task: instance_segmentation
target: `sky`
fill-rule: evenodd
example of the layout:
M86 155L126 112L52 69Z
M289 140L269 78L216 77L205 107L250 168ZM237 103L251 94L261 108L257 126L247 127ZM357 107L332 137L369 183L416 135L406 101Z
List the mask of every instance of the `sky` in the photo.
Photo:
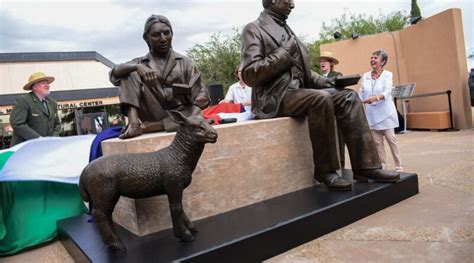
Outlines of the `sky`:
M173 48L180 53L185 54L187 50L197 44L205 44L213 33L230 34L234 28L240 29L246 24L256 19L263 9L260 0L94 0L53 0L0 0L0 53L17 52L96 51L115 63L122 63L136 57L145 55L149 50L142 38L143 28L146 19L152 14L160 14L166 16L171 22L174 31ZM288 23L296 34L305 37L306 42L316 40L323 22L328 23L345 13L373 15L386 14L396 11L405 11L409 14L411 6L411 0L295 0L295 8L290 15ZM474 0L417 0L424 18L429 17L450 8L460 8L462 12L465 42L467 54L474 54Z

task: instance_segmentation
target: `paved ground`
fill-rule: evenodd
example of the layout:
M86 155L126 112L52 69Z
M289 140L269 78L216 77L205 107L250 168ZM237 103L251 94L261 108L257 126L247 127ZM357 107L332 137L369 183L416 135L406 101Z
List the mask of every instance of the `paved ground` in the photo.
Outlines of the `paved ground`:
M412 262L474 262L474 129L455 132L412 132L398 136L404 163L405 171L415 172L419 175L420 193L415 196L336 231L268 260L268 262ZM7 258L1 258L0 262L12 263L35 262L74 262L60 242L56 241L44 246ZM392 162L390 168L394 168Z

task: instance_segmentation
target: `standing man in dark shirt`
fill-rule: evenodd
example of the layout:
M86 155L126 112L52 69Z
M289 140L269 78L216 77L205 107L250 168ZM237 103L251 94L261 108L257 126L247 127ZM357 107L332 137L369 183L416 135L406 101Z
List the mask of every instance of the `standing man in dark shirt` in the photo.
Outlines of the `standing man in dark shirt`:
M77 185L50 181L9 181L0 183L0 233L0 257L16 254L25 249L50 241L57 236L57 220L79 215L87 211L79 192ZM10 120L13 130L12 146L36 138L48 136L59 136L60 130L60 123L57 111L57 103L50 96L50 84L56 79L41 72L37 72L30 75L28 82L22 88L31 92L18 97L10 116ZM38 169L29 163L24 163L32 170ZM58 154L53 152L45 152L46 155ZM31 154L31 158L36 158L35 154Z
M399 174L381 169L381 164L365 116L363 106L356 92L349 89L344 89L331 93L317 89L333 87L333 78L325 78L310 70L310 57L308 49L296 36L285 22L295 5L293 0L262 0L264 9L259 18L245 27L242 33L242 43L241 58L243 70L242 75L245 82L254 88L252 98L252 113L261 119L277 117L307 117L311 142L313 150L314 177L332 190L350 190L352 185L350 181L339 176L336 172L340 167L337 155L335 121L343 132L349 151L355 179L365 181L369 179L387 182L393 182L399 180Z
M32 90L27 94L20 96L16 99L15 105L10 116L10 122L13 128L13 133L11 146L18 144L24 141L40 137L49 136L59 136L60 130L60 123L57 111L57 102L48 96L50 93L50 83L54 81L54 77L50 76L46 76L43 72L37 72L30 75L28 83L24 85L23 90Z

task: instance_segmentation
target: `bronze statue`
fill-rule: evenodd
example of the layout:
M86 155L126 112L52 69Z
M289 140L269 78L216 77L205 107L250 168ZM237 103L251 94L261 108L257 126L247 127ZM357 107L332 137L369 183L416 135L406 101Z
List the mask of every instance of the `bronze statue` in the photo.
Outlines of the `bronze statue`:
M242 75L245 82L254 88L252 99L252 111L256 117L262 119L287 116L292 117L307 117L311 142L313 150L314 178L323 183L331 190L350 190L352 185L351 181L341 178L336 172L340 167L337 155L335 121L340 128L347 143L354 175L354 179L364 181L370 179L386 182L393 182L399 180L399 174L382 169L381 163L374 144L367 122L362 104L356 92L349 89L339 89L332 93L320 89L334 87L334 79L327 79L310 70L310 55L308 50L286 23L287 18L295 6L293 0L262 0L264 10L257 20L246 25L242 33L241 59L243 66Z
M195 239L192 233L196 232L196 228L190 220L183 209L182 202L183 190L191 184L192 174L204 149L205 143L216 143L218 135L211 125L201 116L199 108L193 107L191 116L187 117L179 111L169 111L169 118L180 125L171 145L155 152L148 153L120 154L104 156L92 161L83 171L80 177L79 186L82 198L87 202L92 202L94 206L92 212L99 231L105 244L114 252L124 252L125 248L114 230L112 222L112 212L121 195L132 198L142 198L165 194L168 196L174 235L183 241L191 241Z
M190 59L172 50L172 44L173 32L171 24L166 17L159 15L152 15L146 20L143 37L149 48L149 53L144 56L116 66L110 71L110 79L113 84L119 87L119 95L122 112L128 116L128 124L120 135L121 139L136 137L143 133L161 131L175 131L177 127L168 117L167 110L184 110L186 106L195 105L202 109L209 105L210 100L207 88L202 84L200 74ZM186 94L177 94L173 91L186 88L190 91Z

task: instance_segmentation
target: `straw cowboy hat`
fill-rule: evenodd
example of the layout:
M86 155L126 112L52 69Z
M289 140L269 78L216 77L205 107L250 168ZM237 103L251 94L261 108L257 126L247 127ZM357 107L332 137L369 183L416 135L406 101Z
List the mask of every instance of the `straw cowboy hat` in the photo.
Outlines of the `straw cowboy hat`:
M334 59L332 52L327 51L323 51L320 56L316 58L316 60L319 64L320 59L326 59L331 62L332 62L333 65L337 65L339 62L335 57Z
M55 79L54 77L50 76L46 76L46 74L42 72L35 72L29 76L28 83L23 86L23 89L26 90L31 90L32 85L41 81L46 80L49 82L47 83L52 83Z

